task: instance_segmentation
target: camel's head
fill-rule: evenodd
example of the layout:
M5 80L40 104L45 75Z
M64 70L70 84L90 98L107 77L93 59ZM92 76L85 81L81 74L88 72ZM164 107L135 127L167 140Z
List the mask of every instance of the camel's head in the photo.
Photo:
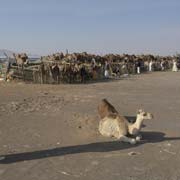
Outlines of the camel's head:
M140 119L144 120L145 119L150 120L148 119L153 119L153 115L151 113L147 112L143 111L145 110L139 109L141 110L138 110L137 114L137 118Z

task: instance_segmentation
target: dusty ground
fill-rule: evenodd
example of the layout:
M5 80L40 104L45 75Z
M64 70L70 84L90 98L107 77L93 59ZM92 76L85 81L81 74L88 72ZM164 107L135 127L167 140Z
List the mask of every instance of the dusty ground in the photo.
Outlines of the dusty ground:
M105 82L93 84L77 85L37 85L18 83L0 84L0 172L0 180L43 180L76 179L97 180L101 179L108 180L167 180L180 180L180 113L179 109L180 105L180 73L164 72L159 73L145 74L111 82ZM143 141L135 146L119 142L114 139L105 138L99 135L97 130L98 124L98 118L96 109L98 102L103 98L107 98L123 115L130 116L134 116L137 109L141 107L153 113L156 118L145 122L146 126L143 130Z

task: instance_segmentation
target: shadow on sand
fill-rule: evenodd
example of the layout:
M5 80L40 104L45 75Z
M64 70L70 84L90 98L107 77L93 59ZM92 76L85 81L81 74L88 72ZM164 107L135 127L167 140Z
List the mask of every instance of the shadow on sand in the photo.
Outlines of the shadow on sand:
M60 147L52 149L42 150L38 151L28 152L13 154L1 155L0 165L1 164L9 164L18 162L25 161L40 159L58 156L62 156L70 154L75 154L93 152L106 152L117 151L125 149L128 149L142 145L146 143L156 143L164 141L179 140L180 140L180 137L165 137L165 133L159 132L142 132L143 139L140 143L136 145L131 145L126 143L118 142L120 141L101 142L79 145L64 147Z

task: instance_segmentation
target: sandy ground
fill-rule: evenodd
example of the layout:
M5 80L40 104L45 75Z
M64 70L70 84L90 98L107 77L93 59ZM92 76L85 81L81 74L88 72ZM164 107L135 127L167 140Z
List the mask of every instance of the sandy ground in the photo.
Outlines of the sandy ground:
M180 113L179 109L180 105L180 73L164 72L156 72L158 73L146 74L109 82L96 83L77 85L36 85L20 83L0 83L0 180L43 180L76 179L97 180L101 179L108 180L178 180L180 179ZM136 145L131 145L116 141L118 140L103 137L97 132L98 124L97 105L102 98L106 98L124 115L130 117L134 117L137 109L141 108L154 114L155 118L145 122L146 127L142 131L143 138L142 142Z

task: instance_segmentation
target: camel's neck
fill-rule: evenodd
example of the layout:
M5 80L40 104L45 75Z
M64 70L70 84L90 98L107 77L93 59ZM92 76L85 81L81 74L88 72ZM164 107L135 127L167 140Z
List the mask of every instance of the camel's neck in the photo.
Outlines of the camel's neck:
M130 122L128 125L128 129L129 133L133 135L138 134L141 129L142 124L143 122L143 118L137 116L136 121L136 122L132 124Z
M135 127L139 130L140 130L143 123L143 118L142 117L138 117L137 115L136 122L132 125Z

